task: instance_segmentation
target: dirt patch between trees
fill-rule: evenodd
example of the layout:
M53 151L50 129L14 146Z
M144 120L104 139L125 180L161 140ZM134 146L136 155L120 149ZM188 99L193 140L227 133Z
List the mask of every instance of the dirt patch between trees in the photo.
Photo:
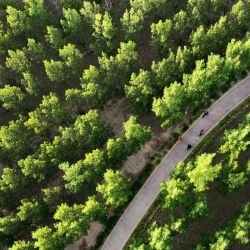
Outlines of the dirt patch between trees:
M95 243L95 242L98 235L104 230L104 226L101 224L97 222L92 222L88 231L88 232L87 236L83 236L77 241L66 247L64 250L81 250L88 249L96 244Z

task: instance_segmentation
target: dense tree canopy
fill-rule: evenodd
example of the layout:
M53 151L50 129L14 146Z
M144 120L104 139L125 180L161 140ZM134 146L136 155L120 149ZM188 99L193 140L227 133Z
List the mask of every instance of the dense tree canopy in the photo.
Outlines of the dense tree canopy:
M97 187L97 191L101 193L106 201L104 202L108 205L115 206L113 207L118 207L124 205L127 201L130 195L130 181L125 178L121 172L122 171L115 171L115 172L109 169L105 172L104 176L105 184L99 184Z
M224 1L208 0L168 1L162 0L98 1L62 0L58 1L32 0L1 0L0 5L0 153L0 248L21 249L60 250L87 233L92 221L100 221L106 229L132 197L151 169L151 162L158 162L161 152L155 157L152 152L158 149L158 142L162 143L159 129L155 122L154 115L159 118L164 129L176 124L182 129L184 123L189 124L210 102L215 100L233 84L246 75L250 68L250 41L249 36L250 0ZM131 249L168 249L173 246L175 234L183 233L191 221L210 215L210 203L204 193L209 192L210 183L218 182L218 190L225 195L241 188L247 182L250 175L249 162L244 158L249 145L249 118L245 123L225 134L217 157L212 154L201 155L192 161L178 164L171 180L162 184L160 202L165 213L170 215L165 223L154 224L148 232L149 241L138 240ZM231 242L247 243L248 221L243 217L235 221L234 226L216 233L217 239L211 241L210 247L231 246ZM131 172L132 178L127 178L126 159L140 150L139 154L132 157L146 157L147 165L139 178ZM175 134L158 150L164 150L174 142ZM153 124L153 131L144 124ZM153 137L148 146L142 146ZM175 214L175 210L180 210L181 214ZM216 159L224 158L221 163Z

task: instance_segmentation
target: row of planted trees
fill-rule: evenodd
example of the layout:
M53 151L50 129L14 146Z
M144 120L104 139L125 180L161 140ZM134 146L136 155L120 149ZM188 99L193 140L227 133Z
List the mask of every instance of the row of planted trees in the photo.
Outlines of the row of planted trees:
M210 27L207 31L203 28L203 33L198 30L191 34L192 42L191 40L192 47L179 47L176 53L170 52L169 57L157 63L153 62L152 67L152 72L142 70L137 74L133 73L138 57L134 42L122 43L116 55L109 57L105 54L98 58L99 68L91 65L88 69L84 71L80 80L82 89L68 89L65 93L65 99L71 110L83 106L87 108L100 108L115 94L123 90L123 86L128 82L131 74L130 83L125 86L125 92L133 107L139 109L146 110L151 107L153 97L159 95L165 86L168 86L175 81L180 81L183 73L189 72L194 64L194 59L206 57L209 53L223 50L231 37L238 36L246 31L246 26L249 17L248 8L249 2L240 1L234 5L228 17L222 18L215 25ZM9 57L6 58L6 66L16 73L22 74L23 78L20 82L29 94L37 94L42 87L37 78L30 72L31 62L38 61L40 64L44 62L45 70L47 77L53 82L58 83L67 82L75 76L79 78L82 67L83 55L75 45L69 43L59 50L59 57L63 60L45 59L43 44L32 39L28 39L27 47L25 47L21 50L12 51L8 51ZM16 86L5 85L0 92L0 96L4 108L9 109L16 109L20 111L30 102L30 95L26 97L21 88ZM160 117L168 115L161 114L157 109L153 107L153 111ZM214 49L208 48L202 48L207 44L214 45ZM233 27L225 34L221 31L228 27ZM190 3L188 14L193 10ZM157 34L153 36L158 38L161 34ZM218 48L219 41L222 47ZM238 12L242 9L243 13ZM196 17L198 20L203 18ZM222 32L225 36L222 38ZM207 39L212 41L208 43ZM246 69L239 69L243 71ZM231 78L228 80L235 80ZM173 123L175 119L173 116Z
M32 234L36 246L40 249L61 249L87 232L91 221L103 219L107 214L108 206L119 207L125 204L128 200L131 194L130 187L131 185L129 179L125 178L121 171L116 171L109 169L119 166L123 160L140 149L140 148L151 136L151 130L147 127L142 127L137 121L136 117L132 116L128 121L124 123L124 137L106 139L110 136L108 127L104 125L97 111L91 111L84 116L78 117L74 125L61 131L61 135L55 137L52 143L46 142L40 145L40 150L18 161L20 170L16 170L8 167L4 168L0 181L0 187L1 197L0 201L2 206L10 209L17 206L17 213L8 213L0 220L1 228L1 242L2 246L11 242L26 225L26 231L32 230L44 223L48 214L62 223L55 223L55 228L42 227ZM91 194L95 189L102 194L104 201L91 196L85 205L79 205L69 206L64 202L69 200L73 193L81 194L84 190ZM64 186L47 187L47 182L52 175L60 169L63 171ZM32 199L22 198L18 207L20 196L28 194L27 188L32 189L41 188L41 194L35 194ZM104 140L107 140L102 149L95 149L91 152L85 154L85 159L75 162L75 159L80 158L89 147L86 148L87 145L95 146L102 146ZM104 183L100 182L104 173ZM88 213L94 213L96 217L93 216ZM52 235L49 239L46 234ZM22 244L18 241L16 245ZM60 229L56 226L60 224ZM87 210L86 215L83 211ZM23 217L19 216L23 213ZM69 212L72 216L68 215Z
M168 53L167 57L158 62L152 62L151 71L142 70L138 73L132 74L129 84L126 84L125 89L126 95L133 107L143 111L152 109L156 116L163 120L170 120L169 125L172 125L175 121L175 117L171 118L171 112L163 112L168 108L163 106L165 98L165 103L169 103L170 108L175 108L175 103L167 100L171 92L175 92L176 86L175 82L179 83L179 90L183 90L187 93L187 88L190 88L186 82L190 81L187 76L194 69L196 75L203 73L199 69L206 68L202 64L208 61L208 56L215 54L222 57L228 58L227 66L230 73L227 80L222 80L230 82L240 78L249 70L248 59L249 43L247 42L249 35L244 34L248 31L249 13L249 1L238 1L226 15L221 17L217 22L210 26L208 26L201 22L197 29L190 32L186 35L189 36L189 43L184 43L176 48L177 39L173 36L168 36L167 30L174 29L175 25L171 25L171 29L168 27L168 22L177 22L175 21L167 20L165 24L152 24L152 42L164 55ZM209 93L200 93L206 97L203 99L208 99L216 95L221 91L225 91L226 87L220 86L215 86L215 88L209 89ZM190 95L193 100L193 94L204 90L199 89L199 85L211 85L204 80L198 84L192 84L192 91ZM171 42L174 45L166 47L166 51L162 51L161 47ZM157 107L160 102L159 96L163 95L161 91L165 91L162 98L162 107ZM235 42L243 37L245 42L243 46L240 46L241 42ZM188 11L185 15L189 19L194 17ZM189 109L192 110L196 103L192 102ZM179 112L183 114L183 110L176 108ZM242 55L239 59L237 52ZM218 85L215 78L214 85ZM241 60L244 61L241 68ZM184 98L180 98L185 103ZM181 105L177 101L177 106ZM231 40L235 37L236 41ZM179 34L179 32L175 31L173 32ZM167 96L164 98L165 92ZM153 30L159 30L159 32Z
M211 185L216 183L216 189L223 195L229 195L246 184L250 177L249 160L240 161L240 157L249 151L250 119L250 114L245 117L243 122L239 124L237 128L225 131L219 149L217 153L206 153L196 156L194 160L179 163L174 171L170 180L161 183L160 201L162 208L168 215L164 225L160 226L155 222L148 228L148 240L144 244L142 239L135 238L127 249L150 249L155 250L170 249L174 249L174 238L179 234L185 234L189 225L200 218L205 218L212 215L213 211L210 211L207 194L210 189ZM222 229L215 232L209 241L198 245L196 249L219 249L217 248L227 249L234 243L247 244L249 241L250 220L249 213L249 203L243 209L238 218L230 222Z
M0 41L2 63L1 68L1 79L0 100L3 108L20 116L9 124L1 127L0 151L1 161L5 166L1 175L0 186L1 197L0 202L2 207L0 237L1 247L13 245L12 249L61 249L87 232L90 222L106 218L109 206L120 207L128 200L130 193L130 183L120 171L113 171L123 160L138 150L151 137L149 128L143 128L133 116L124 125L124 136L119 138L113 136L110 128L99 112L89 108L100 107L117 91L118 87L112 88L115 83L128 79L137 59L138 55L135 50L135 42L122 43L116 55L110 56L102 52L110 53L118 46L114 39L115 31L111 16L108 12L101 10L100 5L86 1L77 4L76 1L64 1L61 14L54 16L42 0L24 1L20 4L16 0L0 5L5 10L0 23L1 34ZM94 50L95 55L99 55L99 67L92 66L81 75L86 63L85 59L88 49ZM57 173L63 173L64 185L54 186L51 182ZM89 191L82 199L75 201L73 193L81 194L84 189ZM68 89L71 83L80 82L82 89ZM28 235L32 241L16 241L24 234ZM98 201L93 195L96 189L101 195ZM96 78L98 82L90 81L91 75ZM42 226L51 222L55 224L50 227ZM104 87L98 87L104 80ZM61 98L62 90L66 94Z
M58 28L47 24L52 23L57 24L56 20L50 17L49 12L44 5L43 1L24 1L23 10L19 10L14 7L10 7L11 11L7 9L7 15L6 19L7 29L3 23L2 33L6 34L1 38L6 41L2 46L3 56L6 56L6 67L2 67L2 83L14 82L18 79L17 83L12 86L8 83L2 90L2 103L8 109L20 109L25 99L31 99L29 95L36 95L41 91L42 95L48 90L54 89L59 84L78 81L84 65L84 51L72 34L84 40L81 29L88 30L83 23L88 23L87 27L94 30L93 37L95 46L99 46L105 53L104 45L97 42L104 39L106 43L110 43L110 38L102 38L115 31L107 11L102 15L100 5L84 1L82 9L63 9L64 19L58 20L62 27ZM220 19L219 24L210 28L211 32L206 31L207 27L218 19L218 15L212 18L208 24L205 22L207 13L202 11L210 6L219 13L228 9L232 3L210 3L201 2L198 7L190 0L186 9L176 14L173 19L176 24L169 26L185 28L180 23L190 23L189 32L193 49L180 48L177 61L182 64L179 72L176 67L172 67L172 73L167 68L172 61L165 65L152 64L152 71L159 71L159 67L167 71L160 79L156 74L152 81L157 80L158 84L151 91L150 86L146 88L141 98L148 104L148 95L154 95L175 80L179 80L182 75L187 69L181 69L186 66L194 63L193 53L205 57L214 50L203 48L202 44L213 44L217 51L221 51L216 41L223 41L225 45L234 36L245 32L248 21L248 1L240 1L234 6L228 18L226 16ZM79 101L83 100L84 105L89 105L93 108L104 105L111 96L106 95L114 89L123 92L124 84L128 83L132 71L138 71L134 68L139 59L133 43L129 42L126 46L121 44L120 49L115 57L109 57L105 54L98 53L102 56L98 59L100 65L100 69L90 67L89 69L92 74L86 81L81 79L82 91L77 89L68 91L69 99L76 97ZM172 40L174 45L179 39L174 36L169 36L165 30L170 30L161 23L162 28L152 24L152 46L159 48ZM38 22L48 28L40 30L45 33L43 38L39 37L32 37L32 32L27 34L27 38L23 39L23 33L28 27L18 27L22 24L21 15L31 27L39 20L47 20L47 22ZM153 17L164 18L165 15L159 15L158 11L164 8L162 1L143 3L143 9ZM11 49L3 46L5 44L9 46L9 40L17 39L13 30L17 30L21 41L16 48ZM45 86L36 75L37 70L52 82L51 86ZM132 10L140 5L140 1L132 1L131 5L131 15L136 14ZM130 99L134 99L132 91L127 90L127 94ZM133 85L141 81L134 78L130 79ZM76 4L63 3L67 8ZM140 80L145 80L145 85L149 85L147 77ZM50 53L47 48L51 46L54 53ZM223 33L226 26L232 28ZM106 78L102 86L103 73ZM224 37L215 39L218 35L222 36L222 32ZM102 31L102 27L111 26ZM162 54L168 54L168 48ZM209 37L204 39L206 32ZM195 32L190 32L200 26ZM172 33L182 33L177 30ZM119 42L113 47L117 48ZM129 20L127 25L131 27ZM213 41L207 43L207 39ZM241 8L245 11L240 13ZM26 98L24 93L29 94ZM166 21L172 22L170 18ZM235 25L239 25L239 29Z

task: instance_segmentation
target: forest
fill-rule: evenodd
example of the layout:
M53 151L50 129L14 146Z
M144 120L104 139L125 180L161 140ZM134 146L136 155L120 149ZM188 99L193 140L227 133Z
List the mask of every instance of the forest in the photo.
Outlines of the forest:
M122 171L122 164L131 156L137 153L154 135L154 129L141 118L146 115L164 131L177 124L181 126L192 120L237 82L248 74L250 67L250 0L87 0L0 0L0 249L21 250L61 250L87 233L91 223L97 221L108 227L111 211L115 214L124 209L135 194L134 188L135 178ZM130 249L172 249L173 236L184 231L187 224L200 216L209 216L208 202L203 194L207 189L210 182L218 181L221 192L230 193L247 183L250 172L249 161L239 165L238 158L248 149L250 116L248 115L235 129L226 131L218 152L200 154L195 160L178 165L171 181L161 184L162 206L173 215L163 228L155 223L149 230L148 242L134 241ZM244 244L248 242L250 204L246 203L233 220L227 223L208 240L196 246L196 250L207 249L209 245L225 244L225 249L236 241ZM113 125L103 114L109 104L124 99L129 116L121 122L118 134ZM173 212L179 203L186 212L180 217ZM196 177L203 174L205 178L199 181ZM239 224L243 226L241 231L237 229ZM221 161L213 164L219 156Z

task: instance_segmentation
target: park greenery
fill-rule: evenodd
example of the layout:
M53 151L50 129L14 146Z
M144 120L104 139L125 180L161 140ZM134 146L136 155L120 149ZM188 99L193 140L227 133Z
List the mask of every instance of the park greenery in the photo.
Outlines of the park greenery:
M153 133L148 125L140 118L145 114L149 115L164 128L184 123L186 112L193 118L212 100L216 99L250 71L250 0L147 0L94 1L90 0L2 0L0 4L0 191L0 249L6 247L12 250L60 250L87 233L91 222L96 221L105 224L111 210L115 213L124 208L132 197L134 180L121 169L125 160L140 150L143 145L151 139ZM172 180L161 186L165 209L172 212L180 202L187 212L186 217L171 218L171 222L163 227L155 224L149 230L149 244L137 249L169 249L174 234L184 231L187 222L208 214L207 199L202 195L209 187L209 183L219 179L223 193L230 193L248 181L249 164L243 170L237 159L249 147L249 115L246 121L233 130L226 132L219 152L199 155L194 162L179 164ZM103 113L109 103L125 98L130 115L123 121L118 134ZM213 163L218 154L228 157L228 162ZM237 218L222 229L227 232L239 222ZM245 218L249 205L245 206L238 218ZM229 245L235 236L229 233L224 234ZM201 243L197 249L203 249L208 243ZM211 238L211 244L215 244L215 239ZM242 242L247 242L245 235Z
M224 197L228 197L248 183L250 178L250 162L248 157L249 153L250 117L250 113L248 113L237 127L225 131L223 137L221 138L217 152L206 152L196 155L188 161L178 163L170 179L161 183L161 187L159 205L164 212L168 215L166 219L162 221L152 221L148 224L147 237L146 241L137 234L132 238L131 243L126 248L130 250L141 249L157 250L168 249L175 249L175 238L179 235L185 234L190 229L190 225L196 221L213 218L213 211L210 206L211 199L208 194L210 190L215 187L217 191ZM250 241L249 235L250 225L250 212L249 201L242 208L237 217L233 218L229 217L223 227L216 230L210 235L203 238L203 242L196 245L193 249L198 250L209 249L213 250L224 249L228 249L235 244L247 245Z

